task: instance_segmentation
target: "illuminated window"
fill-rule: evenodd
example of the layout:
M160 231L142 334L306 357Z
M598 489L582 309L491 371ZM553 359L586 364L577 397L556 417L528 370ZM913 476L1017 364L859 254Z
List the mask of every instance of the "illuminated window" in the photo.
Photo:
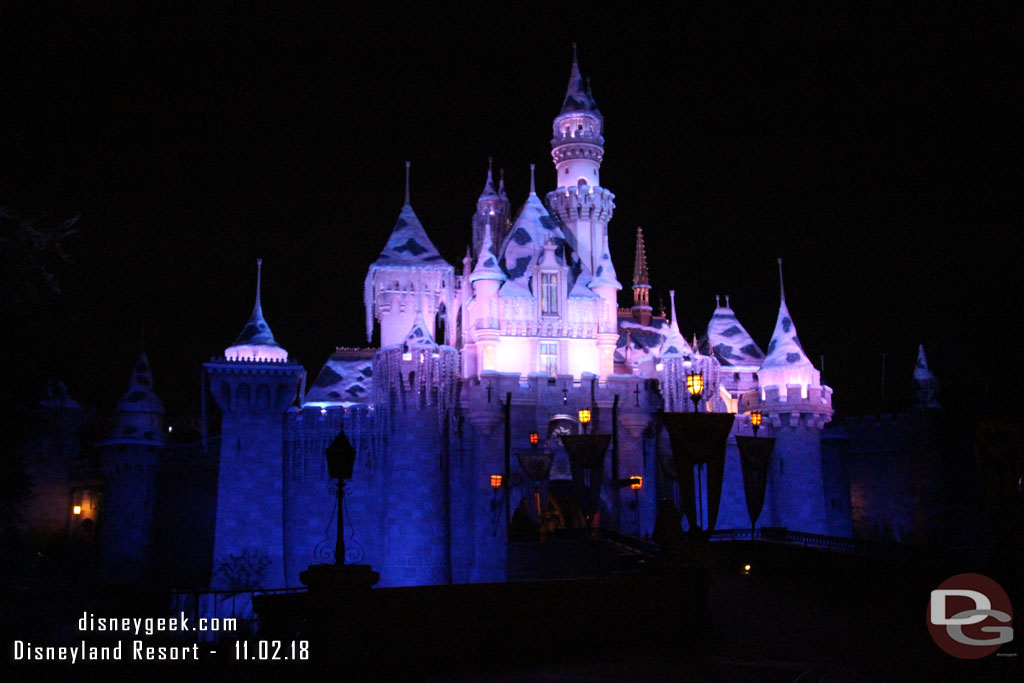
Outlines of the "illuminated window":
M541 273L541 300L542 314L547 315L558 315L559 311L558 282L558 275L555 273Z
M541 371L546 372L552 376L557 375L558 349L557 342L540 342L540 367Z

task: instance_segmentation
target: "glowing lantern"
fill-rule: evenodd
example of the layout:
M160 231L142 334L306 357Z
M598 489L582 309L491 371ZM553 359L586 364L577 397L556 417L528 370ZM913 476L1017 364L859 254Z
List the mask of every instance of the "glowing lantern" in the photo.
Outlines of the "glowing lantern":
M76 515L80 515L82 512L82 508L80 505L77 505L73 506L73 514Z
M630 486L632 490L641 490L643 483L642 476L630 476Z
M686 379L686 388L690 395L695 407L696 412L697 406L704 390L704 382L703 373L688 373Z
M531 432L529 435L529 441L532 446L537 446L539 442L539 434L536 432Z
M580 409L578 413L579 420L583 425L587 425L591 420L591 411L588 409Z
M493 489L497 489L501 488L502 484L502 475L490 475L490 484Z
M756 410L751 412L750 417L750 421L755 437L757 434L758 430L762 423L762 414L760 410Z

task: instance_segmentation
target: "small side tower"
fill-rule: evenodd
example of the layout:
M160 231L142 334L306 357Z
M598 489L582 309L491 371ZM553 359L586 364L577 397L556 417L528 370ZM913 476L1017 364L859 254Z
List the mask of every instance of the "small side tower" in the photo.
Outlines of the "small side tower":
M401 344L421 313L432 338L437 335L436 322L454 311L454 267L446 262L432 242L410 204L409 177L410 162L406 161L405 199L397 221L383 250L369 269L364 284L364 298L367 340L372 341L375 317L380 323L380 348ZM447 320L443 343L455 344L455 326L451 320Z
M472 220L472 255L474 259L480 256L486 223L490 223L492 236L492 244L501 246L511 224L511 204L504 191L502 179L499 192L495 190L492 173L492 160L489 156L487 176L483 191L477 201L477 207Z
M128 390L118 403L114 418L114 427L109 437L100 443L101 459L100 471L103 477L104 499L100 524L101 550L100 572L106 581L122 585L141 584L150 578L155 524L157 467L164 444L163 427L164 410L162 402L153 390L153 379L147 356L143 350L134 366Z
M278 588L287 586L286 575L283 518L283 431L285 414L298 394L304 393L305 369L290 360L287 351L277 343L263 316L260 293L262 259L259 259L255 304L251 317L236 342L226 349L223 356L204 364L211 392L223 414L212 580L211 587L229 589L251 587L236 584L243 570L264 565L263 575L249 576L262 588Z
M758 373L759 389L743 394L739 413L760 410L765 418L770 419L776 441L769 470L766 496L769 524L797 531L823 534L828 533L822 464L821 435L824 426L832 417L832 388L820 385L820 372L813 366L800 344L794 324L786 303L782 278L782 262L779 258L780 307L774 332L765 358Z
M589 84L582 79L576 55L576 47L573 43L573 60L566 94L561 111L553 121L552 155L557 175L557 189L547 194L547 203L574 235L576 250L583 265L592 273L596 271L608 225L614 211L614 194L601 186L599 173L604 151L603 118L590 91Z

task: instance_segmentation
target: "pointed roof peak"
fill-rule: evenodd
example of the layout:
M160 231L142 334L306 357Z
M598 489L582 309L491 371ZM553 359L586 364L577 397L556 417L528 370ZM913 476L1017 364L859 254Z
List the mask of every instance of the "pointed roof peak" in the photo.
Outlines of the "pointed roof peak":
M649 285L649 276L647 264L642 229L639 225L637 229L633 278L633 285Z
M679 356L691 354L693 350L682 335L679 328L676 314L675 299L675 290L670 290L671 321L669 332L662 345L662 356Z
M917 380L933 380L934 376L929 367L923 344L919 344L919 349L914 371L914 378Z
M590 112L600 116L588 84L584 81L579 68L576 46L573 42L573 57L568 85L560 115L576 112Z
M485 231L477 263L470 276L470 282L475 282L481 280L492 280L503 281L507 279L499 265L497 257L494 252L490 216L488 216L485 226Z
M779 274L780 294L780 298L783 303L785 302L785 297L783 277L782 258L777 259Z
M530 195L535 195L535 164L531 162L530 167Z
M484 187L479 199L481 200L499 198L499 194L495 190L493 182L492 165L493 157L488 156L488 167L486 179Z
M730 296L725 294L725 305L722 306L719 295L716 295L716 308L708 324L706 337L709 345L709 353L715 356L723 367L736 366L760 366L765 356L763 352L744 327L730 305Z
M407 160L405 162L405 182L404 201L404 205L410 205L410 173L411 161Z
M262 258L257 258L257 278L255 300L253 310L247 323L232 346L249 345L255 345L278 346L266 321L262 310L261 299Z
M416 318L409 332L403 342L403 349L407 351L411 348L416 347L422 347L437 348L438 345L431 334L426 324L421 307L418 307Z
M501 168L499 172L499 189L498 187L499 196L503 199L507 199L504 182L505 170L504 168Z

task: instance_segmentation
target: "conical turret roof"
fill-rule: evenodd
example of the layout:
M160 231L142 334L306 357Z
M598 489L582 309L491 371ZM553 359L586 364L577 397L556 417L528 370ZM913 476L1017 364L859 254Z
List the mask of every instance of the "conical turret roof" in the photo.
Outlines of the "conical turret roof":
M438 348L438 345L431 334L427 326L423 317L422 310L420 310L412 327L403 342L403 347L406 351L414 347L419 347Z
M723 366L760 366L766 356L737 318L736 314L730 306L727 298L725 307L718 303L707 328L708 340L715 356Z
M148 360L147 355L143 349L133 368L129 383L129 388L117 404L117 413L142 412L164 414L164 409L162 402L153 390L154 385L152 372Z
M561 110L560 115L582 112L587 112L600 117L600 113L590 91L589 85L583 78L580 71L576 54L576 45L573 43L573 59L566 93Z
M610 255L607 232L604 236L602 254L596 267L593 279L587 285L592 289L599 286L611 286L618 290L622 289L621 283L617 280L617 276Z
M485 184L482 192L478 200L479 201L501 199L499 193L495 190L492 172L492 158L488 157L488 169Z
M813 365L802 348L798 338L796 329L786 303L782 275L781 259L779 259L780 285L780 307L774 332L765 357L761 365L761 369L782 369L813 368Z
M254 307L250 318L232 346L252 345L279 346L274 337L264 317L261 304L261 273L262 259L258 259L258 272L256 292Z
M671 313L672 317L669 332L662 344L661 356L681 356L693 354L693 349L681 334L677 319L674 294L675 296L675 291L670 289L671 309Z
M470 276L470 282L476 282L480 280L493 280L504 281L506 278L504 271L499 266L497 257L494 252L492 235L490 222L488 221L485 227L485 232L479 256L476 264Z

